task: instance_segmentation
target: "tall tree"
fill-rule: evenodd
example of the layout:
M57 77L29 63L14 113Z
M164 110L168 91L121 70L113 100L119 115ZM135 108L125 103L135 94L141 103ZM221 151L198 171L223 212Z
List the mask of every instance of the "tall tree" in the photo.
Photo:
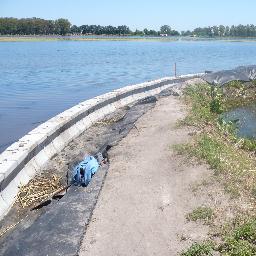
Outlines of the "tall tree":
M170 26L168 25L163 25L162 27L161 25L160 32L162 34L172 35L171 34L172 30Z
M71 23L66 19L61 19L63 18L56 20L55 23L56 30L57 34L64 35L65 35L70 32Z

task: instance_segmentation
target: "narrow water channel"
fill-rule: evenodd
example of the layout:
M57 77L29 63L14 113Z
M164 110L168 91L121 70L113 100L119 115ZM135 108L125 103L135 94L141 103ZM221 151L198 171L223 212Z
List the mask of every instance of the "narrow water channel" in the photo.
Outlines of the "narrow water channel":
M226 121L236 121L237 129L237 135L240 137L252 139L256 139L256 104L252 104L252 105L240 107L232 110L231 111L224 114L223 116Z

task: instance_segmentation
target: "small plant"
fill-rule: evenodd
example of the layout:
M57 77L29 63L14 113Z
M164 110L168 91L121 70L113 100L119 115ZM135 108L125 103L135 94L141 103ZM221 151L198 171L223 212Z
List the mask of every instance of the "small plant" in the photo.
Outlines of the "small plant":
M224 191L228 193L232 199L238 198L240 197L239 186L236 184L234 184L231 182L224 184Z
M245 240L251 243L256 243L256 220L252 220L250 221L245 223L239 227L235 230L233 235L234 239L238 240L240 239Z
M175 150L174 151L179 155L183 155L184 153L188 153L190 150L190 145L188 144L176 144L174 145L169 149Z
M187 220L192 221L196 221L200 220L205 222L209 222L213 217L214 213L212 209L208 207L202 206L195 209L190 213L186 216Z
M211 110L210 104L212 100L211 93L211 88L209 85L203 84L201 85L197 85L191 86L186 88L184 92L185 97L185 101L190 105L191 105L191 109L189 115L182 121L180 121L180 124L186 125L199 126L203 126L210 122L217 117L215 112L214 114Z
M254 139L255 140L251 139L252 140L248 139L243 139L243 143L242 148L249 151L256 152L256 140Z
M252 221L248 221L241 225L236 228L235 229L232 233L232 234L228 236L224 239L224 243L219 247L219 251L229 256L251 256L256 255L256 220L250 220Z
M198 243L194 243L188 250L181 253L181 256L209 256L213 255L214 249L213 251L214 246L215 245L211 242L206 241L208 242Z
M223 112L223 106L222 102L223 94L219 87L214 86L214 88L212 85L211 90L211 95L212 99L210 103L210 108L211 112L215 113L220 114Z
M256 185L253 189L252 187L251 194L254 199L256 199Z
M225 121L222 117L220 119L219 117L217 124L217 128L225 135L229 135L234 137L235 138L236 138L237 132L237 120L231 121L227 121L229 122Z
M255 246L247 241L242 240L228 239L225 244L220 250L223 254L223 255L230 256L252 256L256 255L256 250Z

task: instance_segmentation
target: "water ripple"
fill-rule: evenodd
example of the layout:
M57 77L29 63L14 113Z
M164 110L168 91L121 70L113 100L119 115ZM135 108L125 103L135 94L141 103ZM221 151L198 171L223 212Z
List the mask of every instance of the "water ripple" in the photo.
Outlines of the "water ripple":
M140 42L110 41L94 42L67 42L44 42L0 43L0 152L17 139L39 124L42 120L46 120L62 111L80 102L92 97L123 86L165 76L173 75L173 65L176 61L178 74L182 74L231 68L240 65L255 64L256 48L256 43L238 42L234 43L220 42Z

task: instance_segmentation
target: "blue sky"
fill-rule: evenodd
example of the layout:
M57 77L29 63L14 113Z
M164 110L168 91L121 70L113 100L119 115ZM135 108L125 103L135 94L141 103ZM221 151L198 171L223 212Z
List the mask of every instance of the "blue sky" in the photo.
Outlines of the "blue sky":
M85 24L116 25L126 24L132 29L137 29L149 28L158 29L162 24L167 24L178 30L182 30L191 29L200 26L217 25L221 24L228 25L246 24L251 23L256 24L256 0L161 0L131 0L127 1L117 0L0 0L0 17L38 17L47 19L68 18L72 24L80 25Z

